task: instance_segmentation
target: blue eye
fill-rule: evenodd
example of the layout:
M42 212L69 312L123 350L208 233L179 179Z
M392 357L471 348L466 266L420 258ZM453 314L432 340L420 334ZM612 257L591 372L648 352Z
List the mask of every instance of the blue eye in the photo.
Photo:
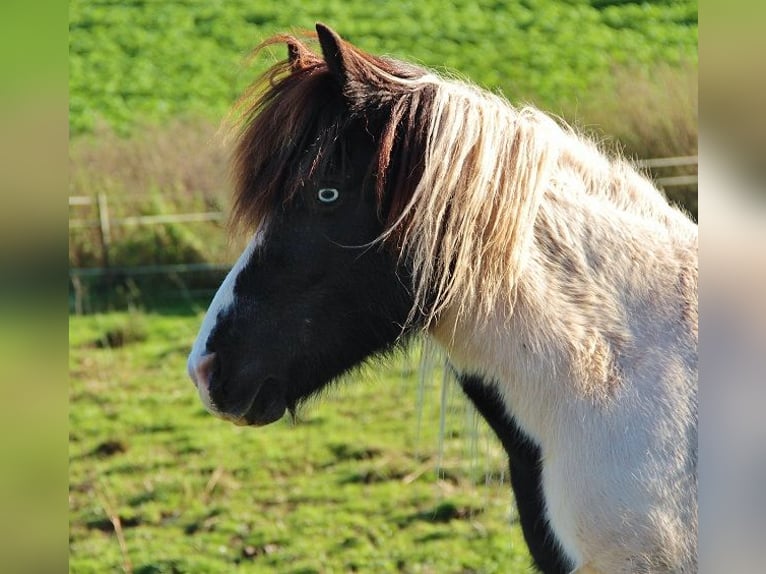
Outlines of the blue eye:
M334 188L322 188L317 191L317 197L320 202L324 204L331 204L338 200L340 195L338 190Z

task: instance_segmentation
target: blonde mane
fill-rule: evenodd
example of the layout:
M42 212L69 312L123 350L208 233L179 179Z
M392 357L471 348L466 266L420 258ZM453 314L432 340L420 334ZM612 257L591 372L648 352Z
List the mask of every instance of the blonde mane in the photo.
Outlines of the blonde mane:
M464 83L436 80L422 174L408 202L383 236L397 234L414 270L416 305L426 317L426 325L430 325L446 308L455 308L458 314L477 313L487 316L496 310L499 297L506 298L510 310L517 278L522 271L539 204L552 175L556 160L556 140L561 134L554 122L540 112L529 107L517 111L499 97Z

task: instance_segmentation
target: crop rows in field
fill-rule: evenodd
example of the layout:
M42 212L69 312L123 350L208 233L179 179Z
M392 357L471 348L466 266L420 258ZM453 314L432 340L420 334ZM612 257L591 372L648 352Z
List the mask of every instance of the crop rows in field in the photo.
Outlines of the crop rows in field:
M138 122L162 123L179 116L221 117L244 87L272 60L261 58L248 68L245 57L256 44L273 33L311 28L318 19L336 28L342 35L368 51L393 55L464 75L486 87L502 90L511 100L533 99L541 106L556 109L563 103L585 98L591 87L607 81L615 66L646 66L697 60L697 2L689 0L639 3L597 0L454 1L431 0L392 2L377 0L259 1L247 0L215 1L70 1L70 126L72 135L87 133L102 121L124 134Z

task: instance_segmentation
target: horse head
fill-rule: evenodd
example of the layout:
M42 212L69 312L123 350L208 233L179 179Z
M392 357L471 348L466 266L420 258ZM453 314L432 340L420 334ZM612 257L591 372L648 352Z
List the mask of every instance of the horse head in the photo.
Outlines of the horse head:
M288 59L272 68L267 88L244 110L234 154L235 220L255 234L213 298L188 361L188 370L206 407L214 414L240 424L262 425L275 420L367 357L390 349L418 325L413 312L412 280L407 262L382 240L393 197L386 189L392 185L404 186L417 170L406 139L395 129L385 132L391 116L390 100L396 85L390 78L410 79L417 76L417 68L363 55L328 28L317 25L323 58L318 57L293 38L286 38ZM399 181L388 181L382 174L391 174Z

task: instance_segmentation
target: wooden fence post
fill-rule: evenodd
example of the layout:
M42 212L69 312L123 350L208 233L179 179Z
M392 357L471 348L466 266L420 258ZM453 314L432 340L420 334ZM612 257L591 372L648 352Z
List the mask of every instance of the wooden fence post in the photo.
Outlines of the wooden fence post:
M102 249L102 264L106 271L108 289L111 291L113 281L110 264L110 251L111 237L107 195L101 191L98 195L98 210L100 237Z

